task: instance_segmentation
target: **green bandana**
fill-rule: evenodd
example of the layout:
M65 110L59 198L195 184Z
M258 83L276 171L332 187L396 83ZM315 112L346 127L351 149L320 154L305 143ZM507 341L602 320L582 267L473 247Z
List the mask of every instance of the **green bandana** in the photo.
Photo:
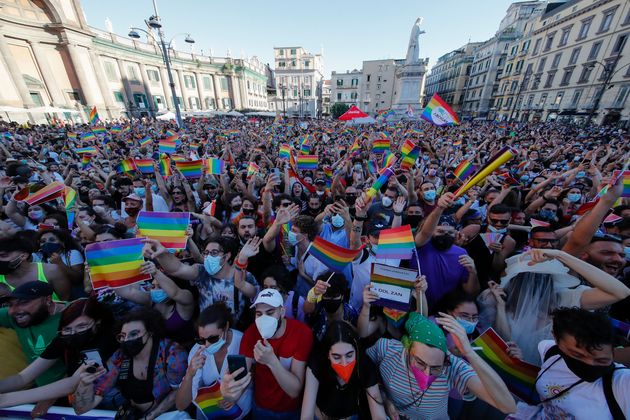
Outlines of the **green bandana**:
M419 342L439 349L446 353L447 353L446 339L442 330L434 323L417 312L411 312L405 325L408 334L402 338L402 343L408 350L412 343L413 342Z

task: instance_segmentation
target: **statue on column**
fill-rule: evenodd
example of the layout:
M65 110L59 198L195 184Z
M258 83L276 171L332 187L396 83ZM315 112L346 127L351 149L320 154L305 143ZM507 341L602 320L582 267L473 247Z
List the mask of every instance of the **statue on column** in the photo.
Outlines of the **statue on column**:
M408 49L406 57L405 64L414 64L420 62L419 35L426 33L422 29L421 31L420 26L424 18L418 17L412 28L408 46Z

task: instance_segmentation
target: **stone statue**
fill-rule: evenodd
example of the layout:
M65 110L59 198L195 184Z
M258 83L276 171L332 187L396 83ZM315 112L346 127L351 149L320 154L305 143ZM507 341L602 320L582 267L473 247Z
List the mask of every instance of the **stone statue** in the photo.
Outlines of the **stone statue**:
M406 57L405 64L414 64L420 62L419 35L420 35L426 32L422 30L421 31L420 26L424 18L418 17L412 28L408 46L408 49Z

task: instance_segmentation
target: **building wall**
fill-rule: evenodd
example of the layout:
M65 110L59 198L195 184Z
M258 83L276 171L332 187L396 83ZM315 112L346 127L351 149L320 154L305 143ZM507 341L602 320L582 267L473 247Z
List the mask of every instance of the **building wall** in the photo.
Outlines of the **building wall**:
M174 110L174 105L162 56L156 44L134 40L89 27L84 19L79 0L58 0L54 2L39 0L6 0L0 6L0 13L4 18L0 25L0 104L22 108L30 108L49 105L79 111L79 114L56 114L69 119L75 115L85 120L92 106L96 106L101 118L115 118L125 115L152 115L159 111ZM266 97L266 78L264 66L254 57L246 59L217 58L170 50L173 77L182 111L191 111L203 109L268 109ZM35 112L11 114L13 120L45 121L51 116Z
M360 104L360 94L362 79L362 72L358 70L354 70L343 73L332 72L331 81L331 104L342 103L349 105L356 105Z
M319 54L310 54L301 47L275 47L274 51L276 80L277 86L277 99L276 109L285 112L287 116L317 117L321 113L320 100L318 96L323 80L323 56Z
M397 67L397 61L405 62L401 60L385 59L387 60L374 60L364 61L362 69L363 79L359 95L361 102L361 110L372 115L376 114L379 111L391 109L395 93L394 89L395 81L395 75Z

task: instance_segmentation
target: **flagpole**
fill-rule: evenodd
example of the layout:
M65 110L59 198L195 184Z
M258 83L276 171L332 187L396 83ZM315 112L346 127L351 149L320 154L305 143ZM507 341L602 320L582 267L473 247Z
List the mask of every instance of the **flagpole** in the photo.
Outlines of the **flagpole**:
M422 314L423 309L422 298L422 292L421 290L417 292L416 300L417 298L417 305L418 313ZM417 251L417 249L414 245L414 252L417 264L418 276L422 276L420 266L419 259Z

